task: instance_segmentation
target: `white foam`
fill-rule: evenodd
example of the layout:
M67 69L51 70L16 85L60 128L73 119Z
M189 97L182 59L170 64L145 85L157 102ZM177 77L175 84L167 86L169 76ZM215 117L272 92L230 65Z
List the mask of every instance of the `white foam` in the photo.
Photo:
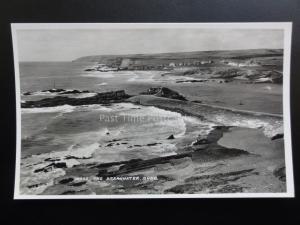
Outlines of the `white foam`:
M104 72L96 71L91 73L81 75L81 76L85 77L89 77L104 78L112 78L116 76L112 73L114 72Z
M74 91L71 89L65 89L67 90L57 92L43 91L39 91L31 92L30 95L37 96L55 96L63 92L68 91ZM50 90L59 90L54 88L52 89Z
M283 133L283 121L281 120L271 120L255 118L244 117L242 116L235 117L231 117L224 115L218 115L214 117L214 121L215 121L227 126L236 126L241 127L258 129L262 129L264 133L267 137L271 137L279 133Z
M63 105L61 106L50 107L32 108L22 108L21 110L22 114L31 113L55 113L59 112L64 113L68 113L73 112L76 107L74 106L67 105Z
M35 195L40 194L48 187L53 185L54 183L54 179L65 175L65 171L63 169L57 168L54 169L46 173L40 172L42 173L34 173L34 170L38 168L33 166L31 167L23 167L21 168L20 185L21 186L20 190L21 194L30 195ZM34 187L30 188L31 185L37 185L37 187Z
M78 94L71 94L73 95L69 97L76 98L85 98L92 97L97 95L97 93L82 93Z
M69 147L68 151L64 152L63 152L64 157L65 156L64 154L68 154L68 156L71 156L79 158L87 158L91 157L95 150L99 148L99 144L97 143L93 143L95 144L87 145L88 146L73 145L70 147Z
M103 86L107 85L107 83L105 82L103 82L96 85Z
M109 107L104 106L96 104L92 104L94 105L86 105L76 106L76 111L98 111L109 112L113 111L113 109Z
M66 163L66 167L70 168L80 164L79 160L72 158L66 159L66 157L73 157L81 159L93 157L92 156L95 150L99 148L98 142L93 144L84 146L78 145L73 145L69 147L67 151L45 153L38 155L33 155L27 158L22 159L21 172L21 190L22 194L39 194L43 192L46 188L54 184L54 179L65 175L64 169L54 167L50 168L48 172L34 172L35 170L44 168L52 164L53 162L45 161L45 159L49 158L57 160L55 162ZM30 185L38 185L37 187L29 188Z
M153 82L154 80L155 75L156 75L155 71L133 71L135 72L131 72L131 74L128 74L133 76L131 77L126 81L131 82Z
M57 92L43 91L39 91L33 92L28 96L58 96L56 95L62 96L66 96L74 98L83 98L95 96L98 93L63 93L66 92L71 92L75 90L71 89L65 89L65 90ZM59 90L57 89L50 89L53 90Z
M272 90L272 87L271 86L267 86L263 88L267 90Z

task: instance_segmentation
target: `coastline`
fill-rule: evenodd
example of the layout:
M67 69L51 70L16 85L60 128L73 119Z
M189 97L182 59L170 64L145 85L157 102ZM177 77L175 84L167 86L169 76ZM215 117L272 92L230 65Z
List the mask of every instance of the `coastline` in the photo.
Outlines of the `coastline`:
M37 170L36 174L48 173L49 167L54 175L53 181L39 194L105 194L109 193L118 194L126 193L138 194L141 190L153 193L207 193L262 192L285 191L285 182L274 175L278 169L284 170L282 155L268 155L268 157L249 151L247 143L243 148L224 145L224 138L238 126L245 134L243 139L263 134L262 142L253 145L266 151L272 151L272 145L266 147L266 143L277 143L279 151L283 152L282 139L270 140L279 133L266 134L266 127L274 124L274 117L278 122L283 118L272 115L235 111L231 109L214 107L189 101L167 98L174 95L172 91L170 96L159 97L152 95L125 96L124 100L118 97L117 102L128 102L145 106L151 106L173 112L179 113L183 116L189 116L194 117L217 124L207 135L201 135L192 142L178 145L177 151L175 155L161 157L150 159L134 159L126 161L99 163L93 159L93 151L87 156L73 156L69 158L65 156L58 158L53 156ZM240 114L238 118L245 117L257 118L265 123L263 128L259 123L249 127L225 123L214 119L221 114L233 115ZM156 181L147 181L140 179L122 184L118 181L105 179L109 177L121 177L124 176L134 176L141 177L145 176L158 177ZM99 181L91 180L80 182L75 181L80 177L103 177L99 187ZM94 104L95 96L81 99L80 103L90 102ZM105 104L115 103L115 99L106 99ZM234 141L236 135L232 135L229 139L226 143ZM268 180L272 187L265 185L264 180ZM31 186L32 190L42 187L37 184L37 186ZM57 101L47 100L51 106ZM262 166L267 164L270 166L266 169ZM250 177L251 182L244 178ZM258 166L253 168L253 162ZM70 101L67 96L64 100ZM272 127L268 129L273 131Z

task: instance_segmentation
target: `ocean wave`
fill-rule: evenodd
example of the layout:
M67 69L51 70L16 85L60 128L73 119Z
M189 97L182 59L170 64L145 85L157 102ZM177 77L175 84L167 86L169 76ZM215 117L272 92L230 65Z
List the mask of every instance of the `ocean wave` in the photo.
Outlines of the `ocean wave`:
M104 78L112 78L116 76L112 73L114 72L102 72L98 71L96 72L84 74L80 75L83 77L89 77Z
M60 106L51 107L33 108L22 108L21 110L22 114L31 113L69 113L74 111L76 107L76 106L67 105L64 105Z
M72 93L73 91L77 91L79 90L69 89L64 89L60 90L56 89L51 89L52 91L47 90L43 91L27 92L22 94L22 96L65 96L73 98L83 98L92 97L96 95L98 93L87 92L89 93Z
M184 136L186 132L186 124L184 120L184 116L179 113L166 110L162 109L152 106L138 106L131 103L122 103L113 106L118 115L123 117L125 122L134 124L138 123L140 125L134 129L137 131L143 129L148 131L155 130L157 135L162 135L167 133L172 134L177 138Z
M97 111L110 112L114 110L108 107L97 104L93 104L95 105L84 105L76 106L66 105L51 107L30 108L22 108L21 110L22 114L43 113L70 113L76 111Z
M80 164L80 160L90 158L93 154L99 147L99 143L94 143L92 144L83 146L79 144L72 145L65 151L45 153L37 155L33 155L29 157L22 159L21 170L20 182L21 188L21 194L33 194L35 195L40 194L48 187L54 185L54 179L66 175L65 170L62 168L53 167L53 162L58 163L64 163L67 168L70 168ZM35 172L38 170L45 169L43 168L47 168L47 172Z
M155 74L156 76L155 72L151 71L134 71L136 72L131 72L133 73L129 75L133 76L131 77L126 81L131 82L153 82L154 80Z
M54 96L58 94L57 92L43 91L37 91L33 92L30 92L30 95L35 96ZM23 93L22 96L23 96L27 95Z
M105 82L103 82L96 85L100 86L104 86L108 84Z

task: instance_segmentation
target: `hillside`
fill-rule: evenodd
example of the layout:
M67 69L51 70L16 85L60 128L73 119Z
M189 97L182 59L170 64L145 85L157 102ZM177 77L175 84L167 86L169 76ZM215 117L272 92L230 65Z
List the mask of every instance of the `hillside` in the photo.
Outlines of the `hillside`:
M165 53L153 54L139 54L117 55L103 55L87 56L76 59L73 61L88 62L96 62L110 66L126 66L131 64L138 65L145 65L152 66L164 64L168 65L171 63L191 63L196 61L211 60L215 60L217 61L229 59L234 60L245 60L258 57L279 57L283 55L283 49L254 49L252 50L241 50L219 51L206 51L184 52Z

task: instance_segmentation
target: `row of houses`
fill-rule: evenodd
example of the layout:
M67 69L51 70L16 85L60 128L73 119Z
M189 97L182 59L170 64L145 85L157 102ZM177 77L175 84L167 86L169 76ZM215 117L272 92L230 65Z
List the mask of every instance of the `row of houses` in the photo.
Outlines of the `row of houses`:
M132 64L125 67L120 66L120 69L137 70L166 70L171 69L177 67L182 67L195 66L199 66L213 63L213 61L211 60L206 60L208 61L203 61L185 62L172 62L163 64L155 65L138 65Z
M127 59L125 59L121 61L119 65L117 63L113 63L109 65L102 64L98 64L97 68L95 68L99 71L103 71L124 70L169 70L178 67L178 68L183 67L201 66L202 65L211 64L214 62L211 60L196 61L190 62L185 61L183 62L172 62L155 65L156 64L150 65L136 64Z
M202 61L186 62L172 62L168 64L168 66L173 67L191 66L197 66L209 64L211 64L214 62L211 60L204 60L206 61Z

